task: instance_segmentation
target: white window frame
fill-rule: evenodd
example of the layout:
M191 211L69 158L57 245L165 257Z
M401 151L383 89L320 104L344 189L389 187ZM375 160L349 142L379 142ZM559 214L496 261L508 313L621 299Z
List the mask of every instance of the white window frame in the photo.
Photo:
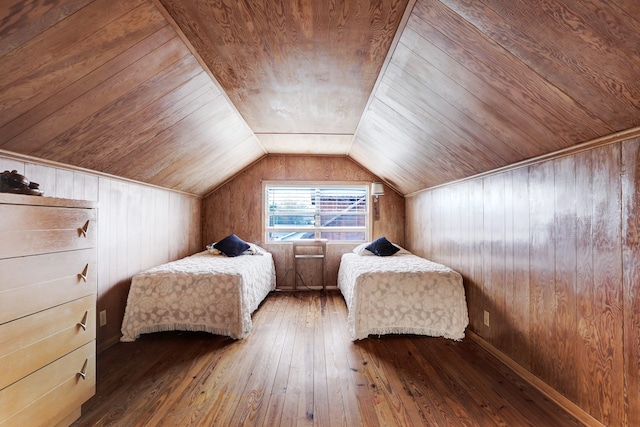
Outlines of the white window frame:
M269 227L269 207L267 203L267 187L313 187L318 188L337 187L352 187L364 189L366 196L366 206L364 231L365 235L364 240L328 240L332 243L338 243L351 244L364 242L370 240L372 225L372 205L371 186L369 182L359 181L351 181L347 182L335 181L262 181L262 223L264 242L271 244L290 243L290 241L269 240L269 233L275 229ZM292 227L287 229L278 228L278 231L311 231L315 232L315 238L320 238L320 233L327 229L319 228L300 228ZM348 231L348 229L343 229L340 231ZM358 232L363 229L358 228Z

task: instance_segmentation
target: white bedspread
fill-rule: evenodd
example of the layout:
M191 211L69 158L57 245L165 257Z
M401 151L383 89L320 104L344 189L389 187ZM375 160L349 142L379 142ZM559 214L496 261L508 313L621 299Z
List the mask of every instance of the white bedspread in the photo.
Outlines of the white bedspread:
M338 278L338 285L345 299L348 309L348 327L352 340L363 339L369 335L396 334L415 334L444 337L455 340L463 339L468 322L468 313L462 278L460 274L445 266L411 254L396 255L387 257L371 256L363 256L352 253L347 253L342 256Z
M186 258L156 267L138 274L133 277L121 331L123 335L120 340L126 342L134 340L144 333L174 330L203 331L228 336L236 339L245 337L252 329L251 315L271 290L275 290L275 269L272 255L266 252L261 255L245 255L229 258L222 255L213 255L205 251Z

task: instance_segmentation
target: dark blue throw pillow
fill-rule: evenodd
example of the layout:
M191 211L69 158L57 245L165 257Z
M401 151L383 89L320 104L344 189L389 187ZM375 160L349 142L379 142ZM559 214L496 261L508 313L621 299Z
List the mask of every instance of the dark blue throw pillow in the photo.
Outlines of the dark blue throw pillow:
M250 245L239 238L234 234L232 234L217 242L214 246L214 248L219 250L223 253L229 257L233 257L237 256L241 254L245 251L250 248Z
M389 256L393 255L400 250L400 249L387 240L385 237L380 237L372 242L365 248L373 253L378 256Z

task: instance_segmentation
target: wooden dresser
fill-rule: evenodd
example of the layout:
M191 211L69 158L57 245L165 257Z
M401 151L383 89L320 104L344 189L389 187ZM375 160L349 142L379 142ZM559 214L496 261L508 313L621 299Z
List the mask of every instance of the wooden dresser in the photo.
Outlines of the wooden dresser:
M97 214L95 202L0 193L0 426L12 426L67 425L79 417L81 404L95 394L95 359L97 264Z

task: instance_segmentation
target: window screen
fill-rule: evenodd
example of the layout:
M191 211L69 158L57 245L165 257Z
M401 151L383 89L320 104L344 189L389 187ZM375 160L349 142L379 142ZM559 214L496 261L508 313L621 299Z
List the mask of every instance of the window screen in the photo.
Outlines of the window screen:
M367 240L368 218L368 185L298 185L267 184L265 188L266 228L266 241L283 241L299 239L310 239L325 238L331 240L356 241L363 241Z

